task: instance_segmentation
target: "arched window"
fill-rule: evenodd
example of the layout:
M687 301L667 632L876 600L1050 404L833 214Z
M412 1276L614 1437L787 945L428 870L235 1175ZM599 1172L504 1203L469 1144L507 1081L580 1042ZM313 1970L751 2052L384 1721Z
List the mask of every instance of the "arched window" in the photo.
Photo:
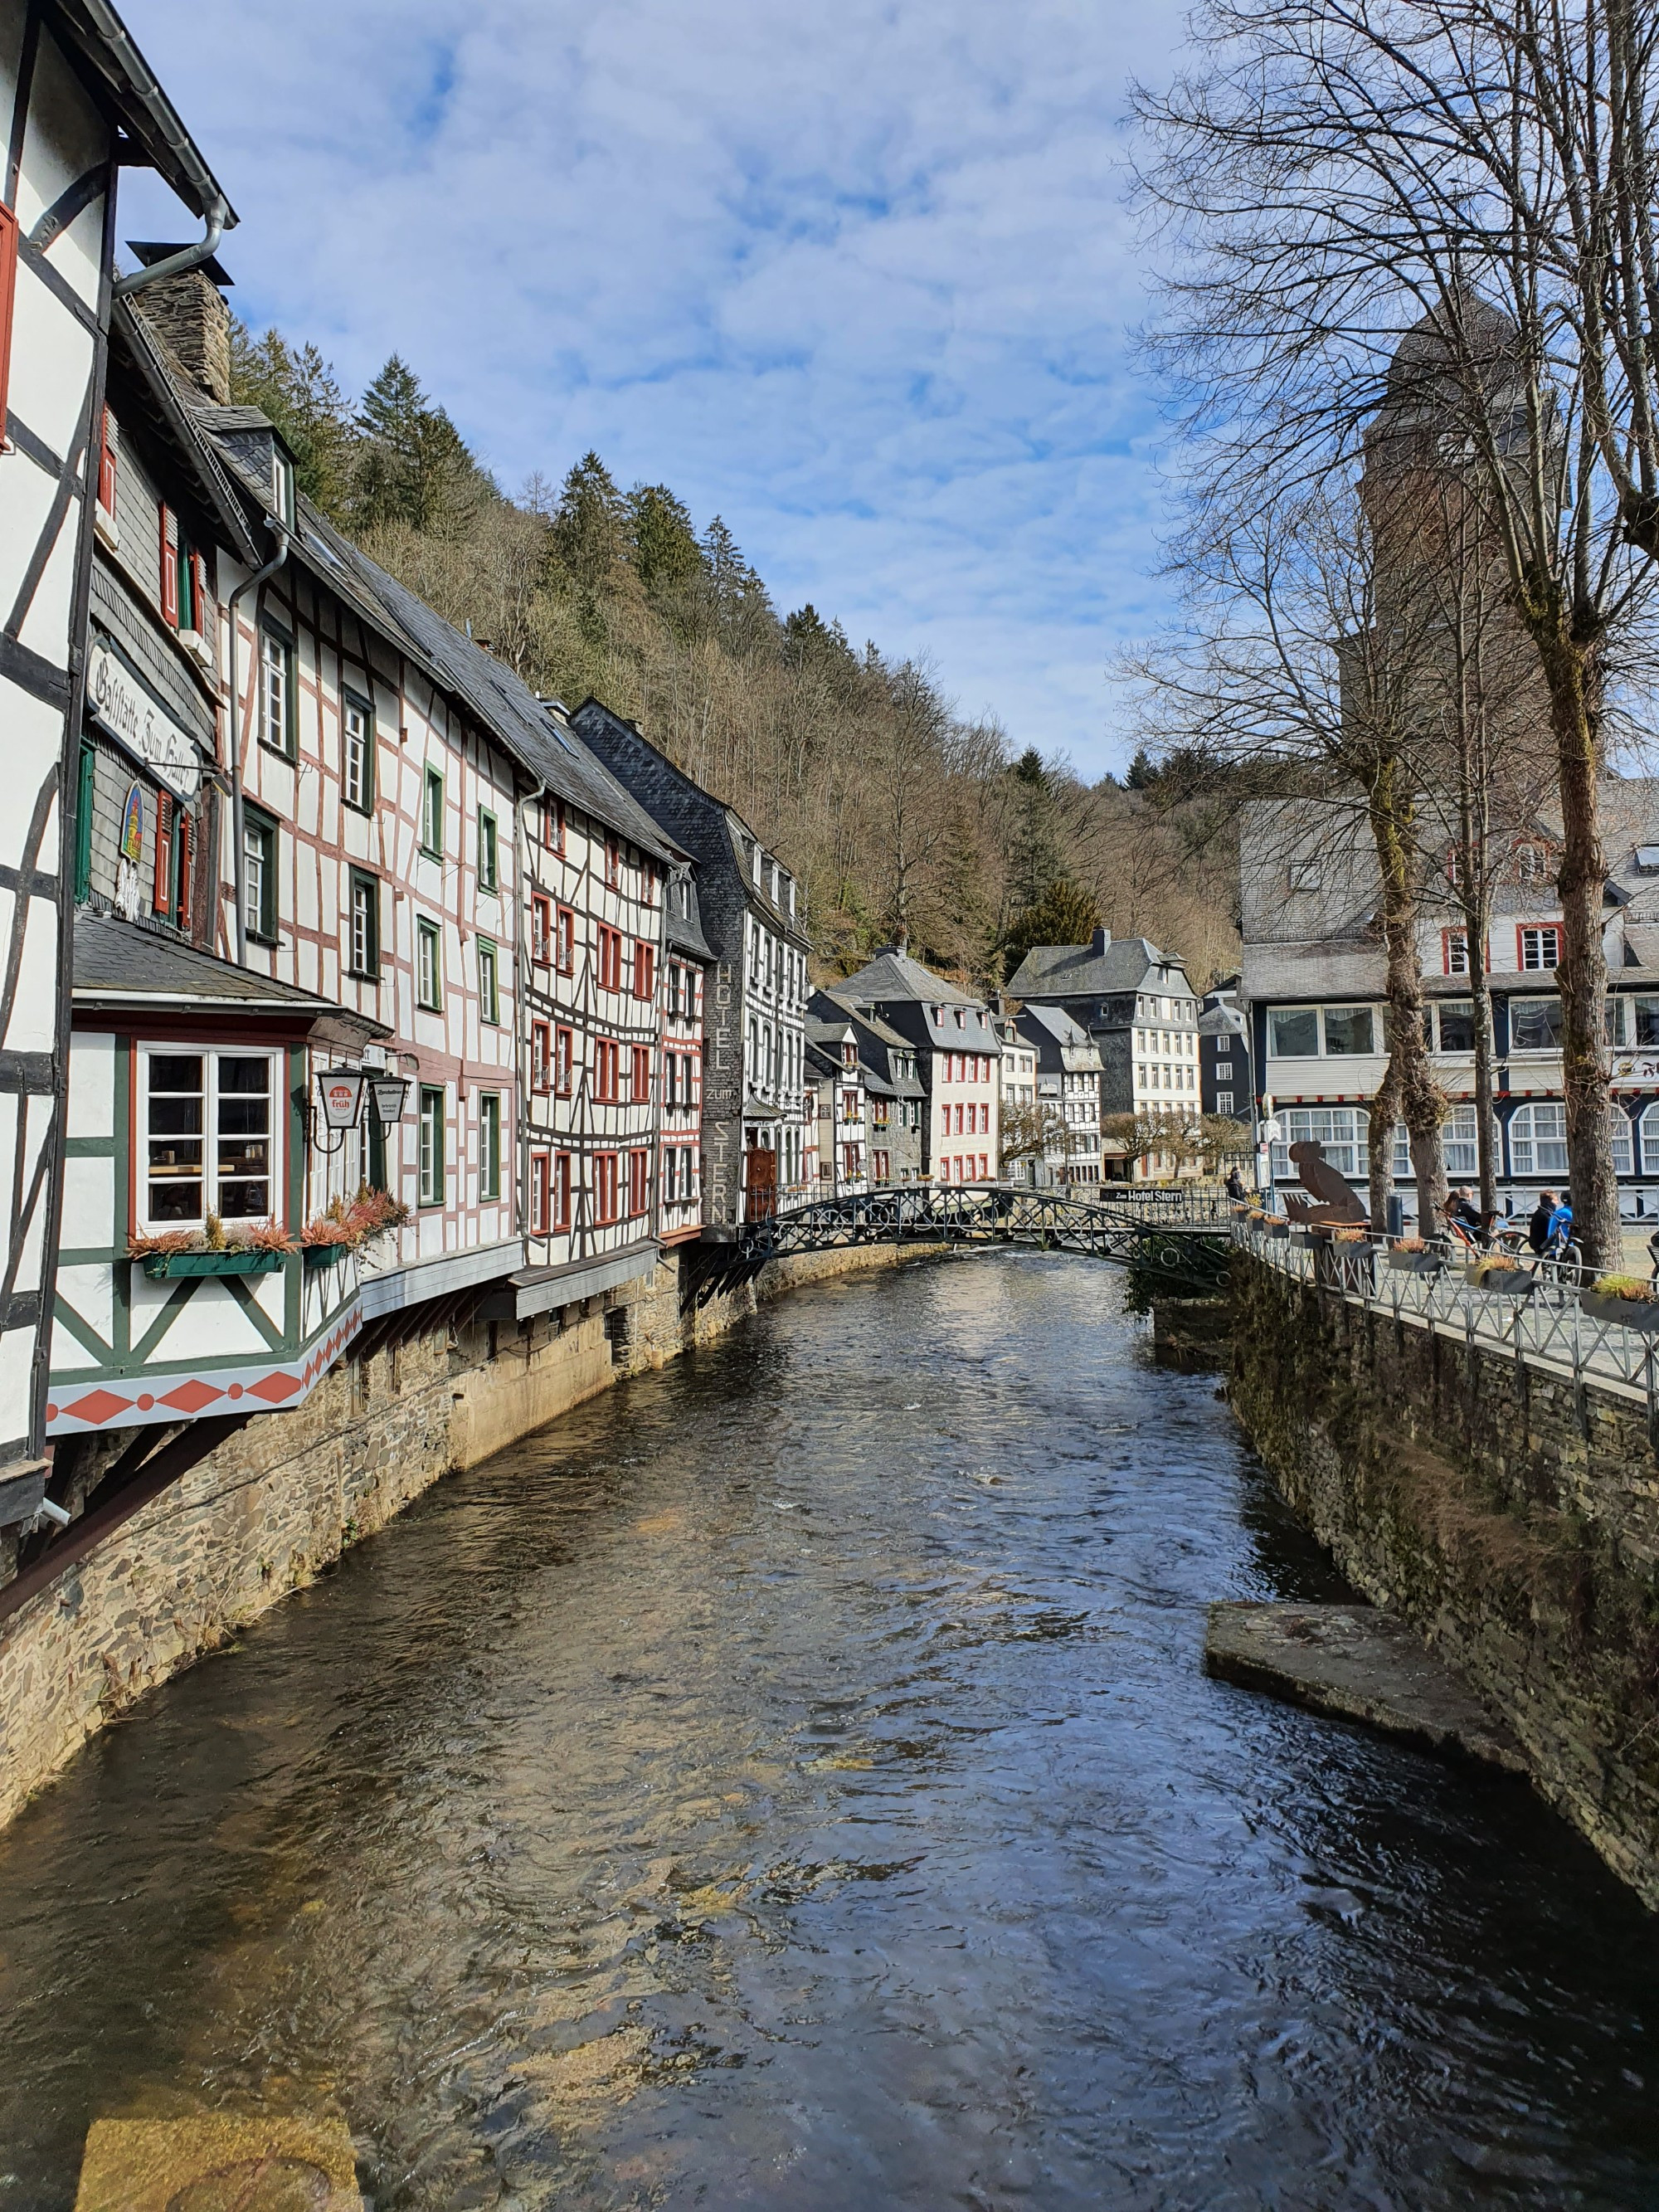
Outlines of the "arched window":
M1638 1124L1641 1157L1641 1172L1648 1176L1659 1176L1659 1102L1655 1102L1644 1109Z
M1510 1172L1517 1176L1565 1176L1568 1170L1565 1108L1558 1102L1533 1102L1516 1108L1509 1122Z

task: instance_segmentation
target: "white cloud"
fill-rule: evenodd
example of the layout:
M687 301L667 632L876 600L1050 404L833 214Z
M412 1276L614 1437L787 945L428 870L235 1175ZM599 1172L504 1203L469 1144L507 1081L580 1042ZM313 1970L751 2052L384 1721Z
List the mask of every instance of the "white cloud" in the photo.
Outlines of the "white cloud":
M1130 73L1159 74L1174 35L1171 0L1110 9L1047 0L1016 10L983 0L840 0L832 10L742 0L617 0L596 11L563 0L293 0L255 11L229 0L131 0L130 22L243 216L225 252L244 315L317 340L355 386L400 350L509 485L536 468L556 477L592 444L621 478L669 481L702 519L720 510L786 606L808 599L892 652L928 652L968 710L997 712L1018 738L1109 763L1108 657L1158 610L1151 404L1130 368L1126 333L1140 310L1139 258L1120 202L1117 125ZM133 179L124 234L144 235L143 182Z

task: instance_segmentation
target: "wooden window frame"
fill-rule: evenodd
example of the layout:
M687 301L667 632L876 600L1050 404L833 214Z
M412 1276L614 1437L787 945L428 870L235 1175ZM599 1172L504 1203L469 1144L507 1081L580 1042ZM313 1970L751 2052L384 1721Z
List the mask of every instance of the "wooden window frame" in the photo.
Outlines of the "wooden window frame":
M594 1219L597 1225L612 1225L621 1219L620 1154L616 1150L604 1150L593 1153L594 1181Z
M480 890L494 893L500 888L500 848L498 817L493 810L480 807L477 811L477 876Z
M295 692L296 655L293 641L269 623L262 623L259 629L258 721L258 742L266 749L291 762L297 757L297 704ZM270 690L270 663L269 656L273 647L278 656L282 691L282 741L273 741L269 733L271 726Z
M446 780L442 769L428 763L423 763L419 830L419 848L423 856L441 860L444 851L442 842L446 819L447 800ZM436 794L435 814L438 842L429 842L429 833L433 826L434 790Z
M421 1085L417 1103L416 1130L417 1202L421 1207L442 1207L447 1202L447 1127L446 1085ZM432 1158L432 1173L428 1176L426 1161L421 1157L425 1146L428 1107L435 1108L433 1121L436 1141Z
M162 621L176 631L180 626L180 537L176 513L164 503L159 507L159 606Z
M555 1152L553 1160L552 1203L553 1208L553 1233L569 1233L573 1219L573 1154L568 1150Z
M553 945L554 963L558 972L566 975L574 975L575 945L575 911L571 906L560 903L556 906Z
M19 240L19 224L14 210L0 202L0 448L10 450L9 410L9 376L15 321L15 290Z
M99 456L96 502L112 521L115 520L118 483L118 447L114 419L111 411L106 406L102 411ZM0 368L0 380L3 380L3 370Z
M278 894L278 870L281 849L280 826L276 818L246 801L243 811L243 833L245 848L251 836L260 840L262 845L261 896L258 915L245 917L246 933L258 942L272 945L276 942L280 921L280 902Z
M341 760L341 790L343 804L365 817L373 814L376 794L376 727L374 710L370 702L355 692L343 689L340 712ZM354 798L351 792L351 741L349 718L356 714L362 726L362 773L360 795Z
M426 917L416 917L415 941L415 988L416 1006L422 1011L442 1012L444 1000L443 981L443 934L441 924ZM424 996L422 968L422 946L428 942L433 947L431 997Z
M154 1042L134 1046L131 1092L135 1101L131 1196L133 1225L143 1232L204 1224L209 1212L222 1210L222 1183L252 1181L264 1182L270 1204L266 1213L233 1217L236 1219L286 1221L289 1215L284 1196L287 1188L285 1053L251 1039L214 1045ZM151 1138L149 1103L153 1095L150 1090L149 1071L151 1060L175 1056L202 1060L201 1166L195 1179L201 1191L201 1211L194 1216L157 1216L149 1212L149 1144L167 1141L165 1135ZM221 1093L217 1084L221 1060L263 1060L269 1068L266 1174L251 1178L222 1173L216 1149L224 1133L216 1125L215 1108L222 1096L253 1096L250 1093Z
M542 803L542 843L544 849L561 856L564 854L566 844L566 820L563 800L552 794L544 794Z
M554 1054L552 1066L554 1095L568 1098L574 1094L574 1029L569 1024L556 1024L554 1030Z
M528 1211L530 1220L530 1234L544 1237L550 1233L552 1206L552 1155L547 1149L536 1149L529 1156Z
M611 889L620 889L622 864L620 842L616 836L607 835L605 841L605 887Z
M1562 947L1562 932L1560 924L1516 925L1516 972L1527 974L1553 974L1559 969ZM1528 936L1536 936L1540 941L1547 937L1553 939L1555 958L1553 963L1528 965L1525 959L1526 940Z
M552 1026L547 1020L538 1018L531 1023L531 1088L538 1095L549 1095L552 1087Z
M597 933L597 981L599 988L620 993L623 989L622 961L623 936L620 931L608 925L599 924Z
M355 979L378 985L380 979L380 880L370 872L354 866L348 868L348 895L346 915L346 973ZM368 909L371 920L367 955L360 965L358 956L356 924L359 893L368 893Z
M621 1046L616 1040L600 1037L594 1039L594 1077L592 1095L595 1103L621 1103Z
M633 994L636 1000L647 1002L654 999L655 990L654 947L646 940L635 940L633 969Z
M630 1148L628 1156L628 1218L637 1218L647 1213L649 1204L649 1151L644 1148Z
M500 968L499 948L494 940L479 935L477 940L477 954L480 1021L483 1025L499 1027L501 1020L500 1002Z
M534 964L550 967L553 953L553 901L548 894L538 893L532 895L531 902L531 956Z
M501 1093L492 1091L478 1092L478 1196L480 1204L498 1202L501 1194L502 1134L502 1100ZM487 1133L493 1131L493 1148L486 1142Z
M635 1044L632 1048L629 1086L632 1101L635 1103L649 1103L651 1094L651 1047Z
M153 855L152 911L171 921L173 910L173 814L175 802L169 793L162 790L156 794Z
M1467 925L1444 927L1442 930L1442 973L1448 977L1467 975L1472 972ZM1454 964L1455 950L1461 942L1464 964L1461 969Z

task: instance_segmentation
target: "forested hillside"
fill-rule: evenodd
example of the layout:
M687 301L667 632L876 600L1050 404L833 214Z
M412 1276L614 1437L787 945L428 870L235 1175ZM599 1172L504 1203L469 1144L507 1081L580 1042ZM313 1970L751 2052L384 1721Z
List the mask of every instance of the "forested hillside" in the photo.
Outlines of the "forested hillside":
M666 485L617 486L594 453L575 462L557 487L538 477L508 498L396 356L354 404L313 347L235 332L234 398L267 410L295 447L303 489L386 568L515 669L538 692L576 705L592 692L626 715L697 779L735 805L805 881L821 979L851 969L902 923L918 955L969 981L994 985L1032 941L1073 941L1103 920L1116 934L1141 933L1186 956L1200 983L1232 961L1236 792L1175 763L1090 787L988 721L964 720L927 667L853 641L810 605L783 614L718 515L701 527Z

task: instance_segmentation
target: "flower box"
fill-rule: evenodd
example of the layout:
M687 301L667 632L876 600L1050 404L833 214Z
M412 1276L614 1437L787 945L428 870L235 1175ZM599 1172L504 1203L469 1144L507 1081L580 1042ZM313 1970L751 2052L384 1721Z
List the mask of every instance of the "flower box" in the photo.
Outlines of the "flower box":
M281 1267L283 1255L276 1250L228 1249L216 1250L150 1253L142 1257L145 1275L155 1279L197 1277L248 1275L274 1273Z
M1287 1237L1290 1233L1290 1224L1282 1218L1271 1218L1264 1223L1262 1233L1271 1237Z
M1498 1268L1483 1267L1480 1263L1472 1263L1465 1267L1465 1279L1471 1287L1493 1295L1515 1297L1529 1294L1538 1279L1531 1267Z
M321 1243L302 1246L303 1264L307 1271L317 1270L333 1265L351 1255L356 1248L343 1243Z
M1627 1298L1586 1289L1580 1291L1580 1310L1596 1322L1617 1323L1638 1333L1652 1334L1659 1331L1659 1301Z
M1430 1251L1409 1251L1390 1247L1388 1255L1389 1267L1399 1271L1433 1276L1442 1272L1445 1263L1438 1254Z

